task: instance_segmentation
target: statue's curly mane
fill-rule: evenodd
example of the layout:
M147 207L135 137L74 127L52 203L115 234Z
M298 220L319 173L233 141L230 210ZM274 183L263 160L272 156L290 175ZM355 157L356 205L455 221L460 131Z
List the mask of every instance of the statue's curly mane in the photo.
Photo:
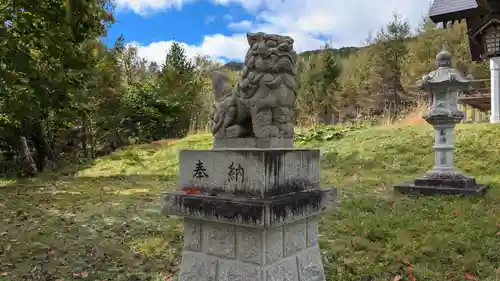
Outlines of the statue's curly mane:
M295 88L295 85L290 85L290 83L286 83L285 80L295 80L293 79L282 79L279 77L285 74L296 76L295 67L297 55L293 48L294 40L288 36L277 35L273 34L255 33L248 33L247 38L250 47L246 54L244 62L245 66L237 83L238 93L240 97L247 98L252 98L259 86L260 81L267 73L275 76L271 83L265 85L274 88L280 85L275 84L284 82L290 87Z

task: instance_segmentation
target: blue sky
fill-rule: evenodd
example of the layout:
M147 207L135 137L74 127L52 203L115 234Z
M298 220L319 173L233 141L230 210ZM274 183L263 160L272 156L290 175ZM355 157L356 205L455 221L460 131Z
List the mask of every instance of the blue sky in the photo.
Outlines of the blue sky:
M148 44L159 41L177 40L192 45L198 45L203 43L203 36L207 34L214 34L219 33L227 36L231 36L231 30L227 27L232 20L232 17L236 17L242 20L249 20L251 19L241 6L232 5L228 7L210 4L209 2L200 2L195 4L185 6L180 9L174 9L143 16L135 13L131 10L122 10L117 13L118 22L113 26L109 32L110 38L115 38L123 33L128 41L135 41L144 44Z
M127 43L136 46L141 57L161 63L167 50L174 41L181 43L190 57L199 54L225 61L241 61L247 48L246 32L262 31L290 35L295 39L295 48L298 52L319 48L327 42L336 47L360 45L370 32L375 32L392 19L392 14L396 11L416 27L426 13L430 4L429 0L223 0L116 0L117 6L116 15L117 21L108 32L108 40L112 42L118 35L123 34Z

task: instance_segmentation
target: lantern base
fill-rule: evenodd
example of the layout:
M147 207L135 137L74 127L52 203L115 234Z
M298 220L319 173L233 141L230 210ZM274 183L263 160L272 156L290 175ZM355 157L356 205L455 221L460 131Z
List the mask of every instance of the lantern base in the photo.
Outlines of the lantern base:
M482 184L478 184L466 188L462 188L450 186L442 186L424 185L420 184L418 185L413 182L406 182L394 186L394 190L402 194L418 194L427 196L440 195L451 195L474 196L481 196L485 194L489 186L486 186Z

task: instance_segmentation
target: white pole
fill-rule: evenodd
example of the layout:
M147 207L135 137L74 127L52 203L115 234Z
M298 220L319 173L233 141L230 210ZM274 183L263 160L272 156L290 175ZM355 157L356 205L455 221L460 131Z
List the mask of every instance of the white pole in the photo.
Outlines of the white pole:
M500 57L494 57L490 59L491 83L491 110L490 123L500 123Z

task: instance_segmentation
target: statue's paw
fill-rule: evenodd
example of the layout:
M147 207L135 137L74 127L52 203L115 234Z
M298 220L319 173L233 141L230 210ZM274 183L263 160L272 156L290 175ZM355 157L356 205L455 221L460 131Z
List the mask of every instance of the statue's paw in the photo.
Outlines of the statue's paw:
M255 132L256 137L259 138L268 138L277 137L280 135L278 127L273 125L269 125L262 127L260 130Z
M293 137L293 128L292 124L285 124L281 126L281 132L280 132L282 137L285 138L289 138Z
M226 134L225 134L224 130L219 130L217 131L213 131L212 134L215 138L221 138L225 137Z
M243 137L248 133L246 129L243 127L239 125L234 125L227 128L226 129L226 134L225 134L227 138L238 138Z

